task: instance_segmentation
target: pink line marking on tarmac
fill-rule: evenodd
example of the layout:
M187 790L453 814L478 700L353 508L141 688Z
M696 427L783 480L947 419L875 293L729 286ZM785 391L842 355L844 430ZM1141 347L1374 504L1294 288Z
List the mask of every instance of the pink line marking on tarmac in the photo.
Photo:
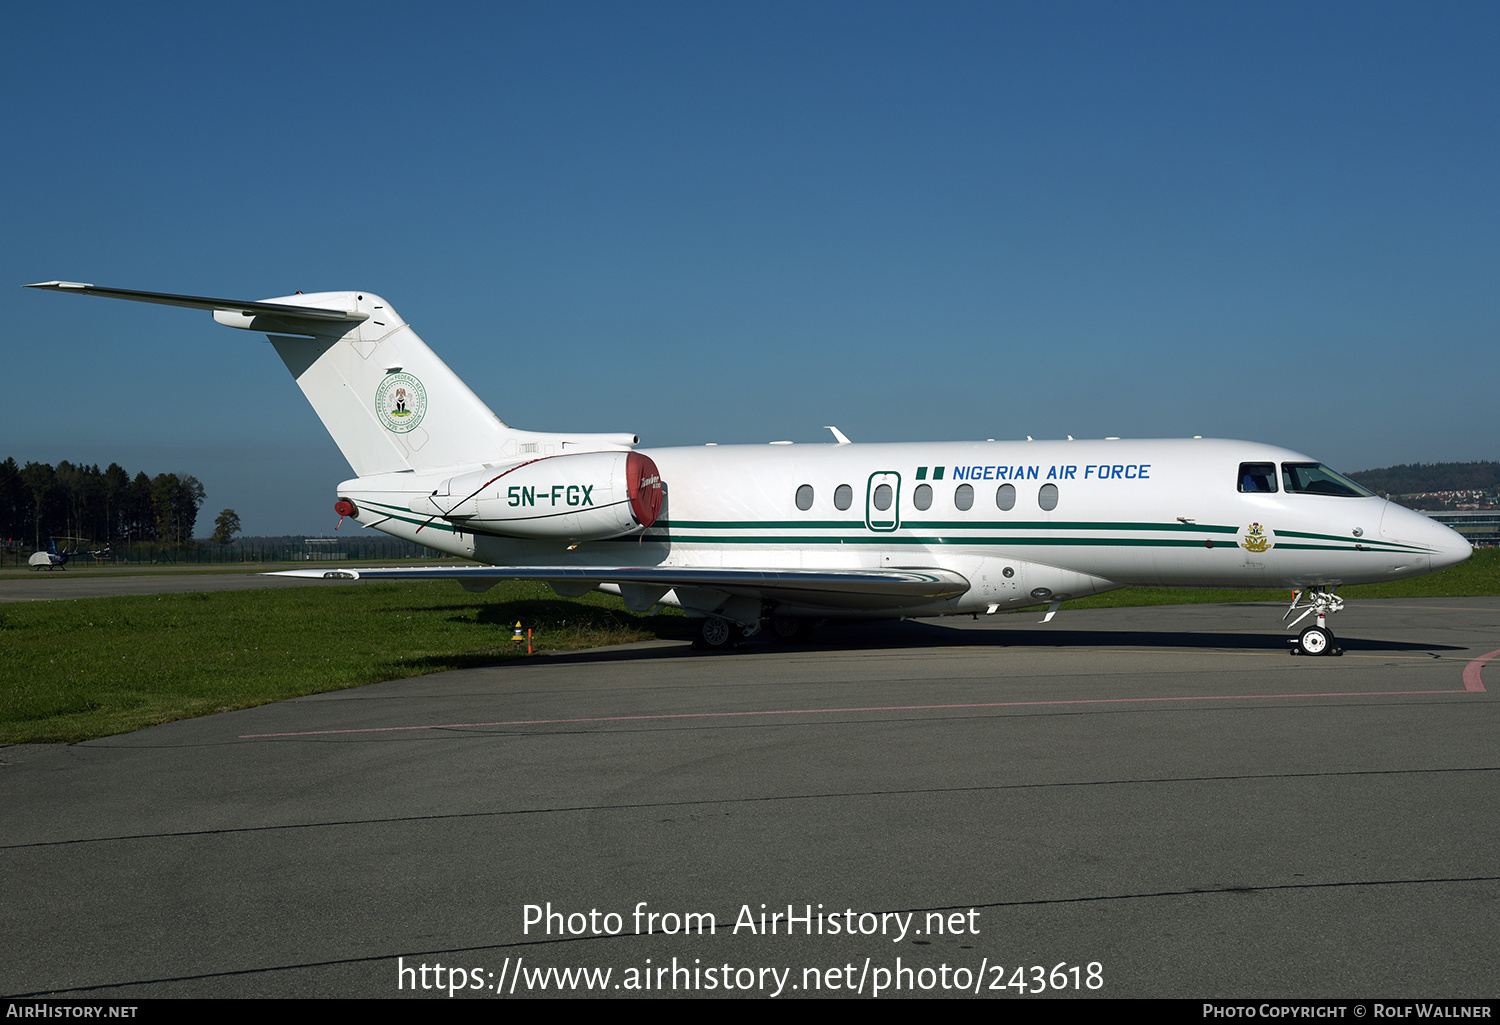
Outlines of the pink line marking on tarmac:
M1469 669L1465 668L1465 690L1432 690L1287 694L1274 694L1072 699L978 703L793 709L613 716L558 719L525 720L341 729L244 735L237 739L259 739L442 729L464 729L513 726L557 725L634 721L872 712L979 709L1016 707L1172 702L1382 696L1402 696L1436 694L1455 694L1484 689L1478 681L1478 669L1474 667L1474 683L1469 685ZM1499 654L1498 650L1469 664L1472 668Z
M1500 649L1481 656L1468 663L1463 671L1462 677L1466 692L1485 692L1486 690L1482 682L1481 673L1485 664L1500 655Z

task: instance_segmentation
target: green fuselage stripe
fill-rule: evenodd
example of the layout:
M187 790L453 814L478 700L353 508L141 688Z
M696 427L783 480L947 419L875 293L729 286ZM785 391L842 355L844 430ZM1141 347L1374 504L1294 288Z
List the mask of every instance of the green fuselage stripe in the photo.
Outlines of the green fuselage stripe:
M1120 530L1236 534L1239 528L1230 526L1170 523L1069 521L940 520L903 520L903 529L983 529ZM863 520L832 521L798 520L724 521L661 520L655 526L667 529L827 529L864 530L866 526Z
M631 535L603 540L634 543L649 542L705 545L822 546L874 545L1092 547L1207 548L1206 541L1213 541L1213 551L1241 551L1235 540L1201 537L1206 533L1235 535L1238 528L1218 525L1089 522L999 521L909 521L897 532L870 533L862 521L674 521L651 527L642 535ZM1424 554L1426 550L1393 542L1356 542L1335 536L1286 530L1277 532L1278 537L1294 537L1335 542L1330 544L1277 542L1272 549ZM1201 536L1194 538L1138 538L1079 536L916 535L910 532L914 530L990 530L1145 531L1190 532ZM455 526L439 517L424 518L398 507L366 499L366 504L387 518L441 532L518 540L514 536L472 526ZM673 527L680 531L704 531L728 529L826 529L858 533L816 535L673 533Z

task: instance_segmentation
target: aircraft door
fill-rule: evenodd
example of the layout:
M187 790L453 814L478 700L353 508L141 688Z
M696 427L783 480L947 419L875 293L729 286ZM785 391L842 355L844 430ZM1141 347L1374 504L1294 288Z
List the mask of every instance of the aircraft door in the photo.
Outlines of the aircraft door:
M900 527L900 474L892 470L872 473L867 482L866 525L869 530L880 532L893 532Z

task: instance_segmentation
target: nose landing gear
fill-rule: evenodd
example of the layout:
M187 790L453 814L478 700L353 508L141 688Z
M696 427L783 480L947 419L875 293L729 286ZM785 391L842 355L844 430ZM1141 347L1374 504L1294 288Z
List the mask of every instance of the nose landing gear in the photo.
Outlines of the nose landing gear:
M1327 617L1343 609L1344 601L1333 592L1320 589L1309 589L1296 591L1283 621L1299 609L1304 610L1287 628L1294 627L1309 615L1316 613L1316 624L1306 628L1295 638L1287 640L1293 646L1290 653L1314 656L1323 655L1343 655L1343 650L1337 647L1334 635L1327 625Z

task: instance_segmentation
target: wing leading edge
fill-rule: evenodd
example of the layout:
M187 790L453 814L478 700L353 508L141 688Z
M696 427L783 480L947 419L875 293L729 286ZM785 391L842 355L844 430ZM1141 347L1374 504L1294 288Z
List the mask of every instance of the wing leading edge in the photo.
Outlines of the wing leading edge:
M959 573L939 568L902 568L855 570L767 570L677 567L537 567L465 566L461 567L352 568L280 571L266 575L321 579L454 579L466 585L512 579L562 584L581 593L602 584L631 585L662 589L692 588L717 590L733 596L764 597L819 606L837 598L839 604L869 609L898 608L945 600L967 593L971 583Z

